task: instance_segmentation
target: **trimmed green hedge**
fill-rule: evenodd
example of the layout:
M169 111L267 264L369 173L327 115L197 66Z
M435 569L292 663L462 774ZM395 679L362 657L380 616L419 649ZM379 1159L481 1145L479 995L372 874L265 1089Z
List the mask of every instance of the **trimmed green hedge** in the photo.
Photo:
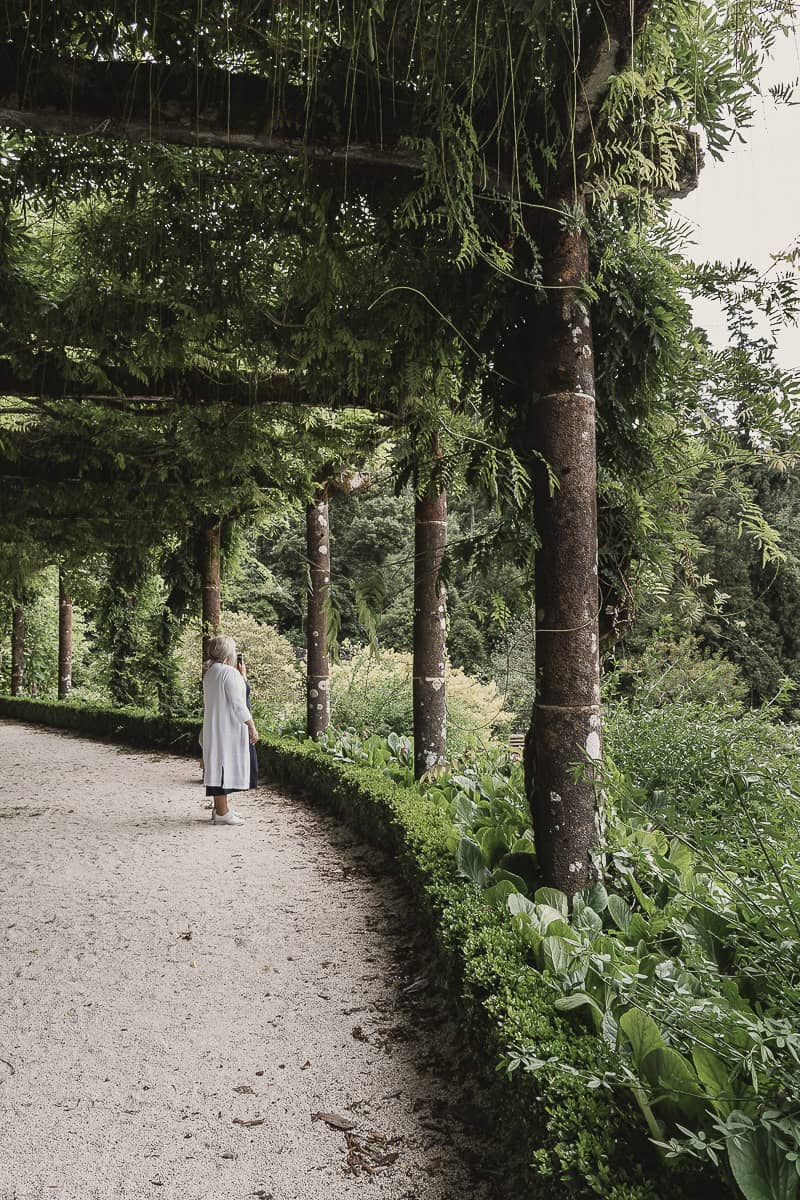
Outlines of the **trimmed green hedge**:
M730 1195L714 1175L691 1176L660 1161L650 1143L638 1112L625 1096L586 1087L586 1076L601 1076L609 1063L604 1046L591 1031L557 1013L548 983L529 963L524 946L514 934L504 911L488 906L479 890L456 875L455 863L445 844L451 827L444 815L414 789L398 787L380 771L339 761L312 744L264 736L258 746L260 763L270 781L298 787L315 800L333 808L357 834L390 853L439 952L439 962L452 996L458 999L464 1032L473 1055L491 1087L497 1115L498 1152L508 1162L510 1176L517 1177L522 1163L526 1183L509 1194L540 1200L688 1200L702 1192L706 1200ZM141 713L0 697L0 714L173 752L197 753L196 722L171 721ZM510 1077L495 1070L499 1061L519 1045L534 1046L539 1059L557 1058L560 1068L546 1067L534 1074L517 1069Z
M197 721L168 719L133 708L117 708L95 705L91 706L65 701L47 701L18 697L0 696L0 716L51 726L139 747L160 749L179 754L199 754L197 739L199 725Z

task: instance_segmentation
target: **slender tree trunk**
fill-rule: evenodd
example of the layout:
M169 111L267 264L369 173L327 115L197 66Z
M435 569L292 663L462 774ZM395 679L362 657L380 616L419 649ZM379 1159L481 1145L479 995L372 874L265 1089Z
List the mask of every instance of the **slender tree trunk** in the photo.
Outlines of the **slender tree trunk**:
M307 555L309 564L309 585L307 603L306 643L307 649L307 735L316 740L326 731L330 718L330 689L328 644L327 637L328 599L330 584L329 504L327 491L323 488L306 510Z
M64 572L62 568L59 572L59 631L58 654L58 699L67 699L72 687L72 651L73 629L73 611L72 598Z
M202 658L204 662L207 658L210 639L219 634L221 627L221 555L220 522L204 524L200 531L199 560L202 588Z
M414 609L413 636L413 696L414 764L415 778L419 777L446 760L446 695L445 672L446 632L446 590L440 578L440 570L447 543L447 497L444 491L435 496L415 500Z
M23 692L24 668L24 647L26 627L25 611L21 602L13 605L12 614L11 667L11 696L21 696Z
M575 765L599 759L601 753L594 366L590 309L580 287L588 272L588 241L583 231L566 221L566 228L550 229L542 242L544 284L550 288L534 369L532 448L541 455L556 477L552 489L545 469L536 470L534 497L540 548L536 556L536 654L537 688L532 725L526 748L526 773L539 863L545 882L572 895L593 878L591 851L598 838L597 801L591 769L574 778Z

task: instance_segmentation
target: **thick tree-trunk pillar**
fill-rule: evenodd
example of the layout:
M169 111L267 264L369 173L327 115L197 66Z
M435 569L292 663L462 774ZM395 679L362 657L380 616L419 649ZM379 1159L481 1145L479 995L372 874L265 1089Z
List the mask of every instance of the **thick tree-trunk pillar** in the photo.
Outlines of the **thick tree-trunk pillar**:
M415 503L413 661L413 717L415 778L420 777L446 760L446 694L445 671L446 635L446 592L440 573L447 542L447 500L446 491L432 497L418 498Z
M68 583L63 570L59 570L59 625L58 648L58 699L66 699L71 691L72 687L72 653L73 631L73 612L72 599Z
M15 603L12 609L11 664L11 692L12 696L22 695L24 678L24 647L26 627L25 612L23 604Z
M587 237L572 220L565 219L563 228L551 229L542 244L544 285L550 289L534 364L533 447L549 466L556 480L552 489L546 470L537 467L534 491L536 523L541 545L535 563L537 692L526 754L527 778L539 864L545 882L571 895L593 879L591 851L598 839L596 791L590 765L575 779L575 765L599 759L601 753L594 366L590 309L581 286L589 270Z
M307 601L306 645L307 651L307 719L306 726L308 738L318 739L327 729L330 718L330 686L327 630L330 569L329 505L327 492L324 488L306 509L307 554L309 566L309 587Z
M219 522L203 524L200 531L199 548L199 562L202 587L202 659L204 663L208 656L208 648L211 638L219 635L221 628L221 532Z

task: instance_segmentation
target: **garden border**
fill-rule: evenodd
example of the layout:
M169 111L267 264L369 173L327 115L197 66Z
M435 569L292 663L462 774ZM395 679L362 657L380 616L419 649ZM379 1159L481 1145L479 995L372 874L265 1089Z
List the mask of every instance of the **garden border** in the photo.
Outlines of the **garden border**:
M487 905L477 888L459 877L446 841L452 827L444 815L414 789L399 786L377 769L342 762L313 744L265 735L258 745L260 763L270 781L299 788L315 802L334 809L356 834L387 852L408 889L419 919L430 934L449 993L457 998L468 1047L490 1088L497 1118L498 1158L508 1164L510 1181L525 1173L525 1200L688 1200L702 1193L705 1200L730 1196L717 1177L668 1167L655 1156L634 1105L602 1088L589 1090L581 1074L601 1076L609 1064L603 1044L588 1029L557 1014L547 981L531 968L505 913ZM120 743L178 754L197 754L198 721L155 716L140 711L0 696L0 716L82 733ZM508 1074L497 1072L498 1061L522 1043L534 1044L540 1060L557 1057L563 1068ZM509 1195L522 1196L515 1182Z

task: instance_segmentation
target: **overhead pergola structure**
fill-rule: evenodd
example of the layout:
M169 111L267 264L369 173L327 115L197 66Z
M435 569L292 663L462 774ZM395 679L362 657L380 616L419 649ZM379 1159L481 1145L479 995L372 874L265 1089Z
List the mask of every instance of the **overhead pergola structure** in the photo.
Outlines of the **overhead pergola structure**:
M102 397L62 379L68 395L31 396L30 409L2 406L0 414L37 415L38 422L5 429L0 460L3 525L21 530L61 565L89 550L106 553L128 591L138 586L137 565L144 550L174 536L186 545L201 602L204 658L209 637L221 630L223 529L284 508L287 500L303 498L321 470L334 471L332 463L315 468L315 462L337 449L355 454L359 445L371 446L386 437L386 428L361 408L340 415L346 433L331 437L332 446L318 447L307 430L309 417L324 417L329 433L333 414L317 407L316 412L288 401L285 380L279 379L276 396L267 391L268 419L264 421L256 383L246 392L227 379L216 394L203 375L204 403L191 403L192 372L162 379L158 396L120 393ZM176 579L167 578L159 648L166 663L172 640L192 595L180 563ZM104 410L107 404L121 421L106 445L98 443L88 415L82 427L73 410ZM246 415L251 444L249 459L225 443L232 390L234 417ZM206 428L188 460L181 453L180 425L200 412L204 426L212 419L216 433ZM65 672L68 604L67 573L62 570L64 601L60 606L60 679ZM21 680L20 637L14 640L12 691ZM27 398L32 380L7 378ZM22 601L14 605L14 616L22 620ZM111 372L118 386L127 380L117 372ZM197 449L210 460L198 465ZM45 376L52 392L55 374ZM272 400L280 411L276 422Z
M297 356L248 332L233 354L202 346L200 354L185 353L183 366L169 366L160 360L155 370L138 351L136 335L153 316L159 320L161 297L144 301L130 336L118 336L114 321L113 255L97 254L78 266L79 273L94 271L102 287L102 298L88 310L79 304L77 317L70 314L73 292L63 286L40 322L44 341L53 348L46 355L32 352L39 339L36 325L5 341L6 358L0 365L0 395L17 398L17 405L2 408L10 416L38 415L69 427L79 427L86 414L109 414L115 423L129 419L147 432L178 421L196 419L198 436L213 457L225 453L227 422L232 429L227 451L231 470L241 467L240 439L249 440L240 419L254 420L262 427L297 428L299 439L322 441L321 457L328 455L326 429L348 420L352 428L351 451L357 458L357 442L378 426L385 439L388 427L403 422L403 405L384 380L370 381L370 372L361 372L358 387L342 386L333 373L322 379L311 370L268 368L281 355L291 363ZM197 517L196 551L203 606L204 646L221 625L220 535L223 518L242 520L243 509L212 501ZM162 263L155 245L136 260L138 266L155 264L156 281L178 308L186 308L185 297L169 285L169 275L181 253ZM114 162L98 207L118 205L120 193L127 200L128 183ZM104 471L84 470L83 481L110 484L117 471L112 456L106 455ZM257 218L242 221L247 238L255 232L267 246L274 230L259 231ZM262 464L251 456L251 480L267 487ZM308 614L320 607L312 570ZM50 273L49 247L45 245L40 274ZM104 309L104 297L113 310L110 322L91 308ZM68 213L76 190L67 185L68 201L57 199ZM54 484L65 471L55 463L49 474ZM312 444L308 444L308 478L314 476ZM134 457L117 438L118 453L127 460ZM223 367L232 358L243 362L238 372ZM145 153L138 163L145 173L152 164ZM118 246L120 257L129 263L125 241ZM306 499L299 482L291 499ZM215 196L214 203L223 206L231 198ZM238 178L246 178L245 164L239 164ZM59 217L58 230L65 235L65 221ZM87 315L91 334L80 322ZM133 228L134 238L147 230ZM205 158L203 168L216 166ZM223 277L230 274L223 260ZM160 178L156 192L166 186ZM121 364L134 361L136 369Z
M16 352L6 361L0 385L5 396L18 396L19 404L6 412L24 416L35 411L46 417L74 422L85 407L109 412L115 417L129 414L147 422L180 413L214 418L238 409L246 413L262 411L266 420L286 421L293 414L301 427L319 411L322 404L339 416L363 414L378 422L386 435L386 426L402 426L415 416L401 380L367 362L359 372L358 386L338 384L336 373L316 377L311 367L292 373L286 370L221 371L205 364L202 369L166 367L161 363L151 379L118 365L130 357L136 346L114 343L112 364L96 351L96 338L81 346L83 330L79 318L69 319L69 293L61 292L54 329L44 320L44 334L55 351L37 358L29 349L37 337L19 337ZM445 628L442 613L444 598L436 585L437 619L429 628L435 645L432 655L415 637L415 658L426 663L424 670L415 672L415 692L439 690L415 723L416 741L435 742L434 762L444 761L445 750L444 695L443 689ZM198 533L198 558L203 600L203 628L206 634L220 628L219 521L202 521ZM311 528L307 539L310 570L307 629L321 639L326 633L321 617L330 580L330 546L327 538L318 545ZM323 688L320 676L328 674L328 655L317 642L309 648L310 659L319 659L308 672L308 734L316 737L328 720L328 708L319 701ZM418 577L437 585L438 561L431 568L425 544L414 553ZM247 356L265 361L275 357L268 344L259 348L247 338ZM104 287L107 270L100 254L94 267ZM325 552L328 570L316 573L312 563ZM153 162L146 153L137 160L146 172ZM430 661L439 663L439 677L430 680ZM247 164L237 164L237 181L245 177ZM415 521L415 536L419 542L425 523ZM215 168L206 156L200 161L204 171ZM47 175L47 159L44 154L37 162ZM118 182L112 181L112 204L116 202ZM421 756L420 774L432 764ZM90 326L96 335L95 315L89 311ZM83 178L90 174L89 166L80 166ZM340 468L347 468L349 460L340 457ZM57 467L51 475L54 483L60 474ZM63 141L56 152L65 157ZM337 467L331 477L336 491ZM76 189L67 186L67 193L74 196ZM61 352L62 341L70 350ZM113 308L113 292L107 296Z
M438 206L437 228L446 227L464 262L474 262L469 287L479 289L497 268L516 299L517 315L484 346L514 417L514 441L528 464L535 490L537 695L525 758L542 877L571 894L590 881L597 831L595 790L590 771L576 778L575 761L597 761L601 750L598 614L595 394L587 209L602 168L609 88L628 68L654 0L599 0L583 6L511 14L469 3L416 10L398 3L388 14L365 2L346 13L335 6L258 3L247 6L207 3L192 29L170 4L122 4L81 14L85 37L47 13L32 16L24 4L6 6L8 34L0 55L0 127L58 137L108 138L289 157L332 170L342 187L394 189L423 228L426 205ZM657 144L631 125L630 141L644 157L664 157L663 173L676 191L686 186L675 164L693 174L695 141L678 130ZM71 36L96 52L76 58ZM613 139L625 141L624 126L617 122Z
M157 379L143 381L123 369L107 366L103 368L109 384L107 391L99 390L97 381L82 379L76 364L76 377L70 377L45 357L31 369L21 372L13 369L9 361L0 361L0 396L24 398L34 402L86 401L96 405L132 409L137 406L154 413L170 410L178 406L212 408L222 405L252 409L320 407L320 401L294 377L284 372L248 376L180 368L162 370ZM348 397L339 404L330 403L330 407L374 410L378 399L366 394L360 397Z
M406 87L405 94L389 86L378 85L367 109L352 100L351 83L343 77L335 90L326 82L324 108L309 109L307 89L284 78L197 67L187 63L127 62L72 59L35 53L29 57L7 48L0 55L0 121L4 127L52 135L89 135L195 148L199 147L305 158L340 165L360 164L419 171L420 156L401 148L415 104L415 90Z

